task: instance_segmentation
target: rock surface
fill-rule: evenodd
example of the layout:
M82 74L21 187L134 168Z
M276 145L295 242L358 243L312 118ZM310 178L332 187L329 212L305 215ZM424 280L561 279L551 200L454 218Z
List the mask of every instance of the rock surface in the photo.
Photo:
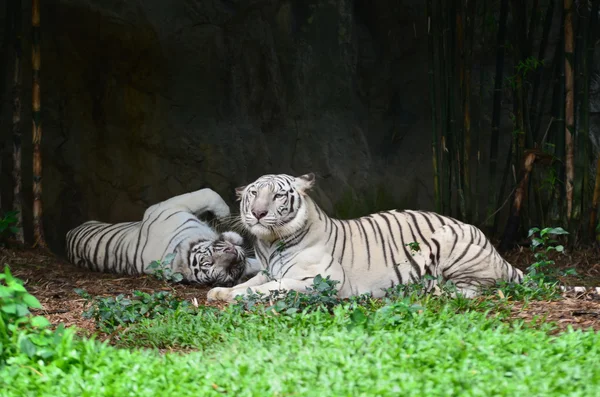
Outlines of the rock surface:
M267 173L318 173L317 200L329 214L348 217L388 208L433 209L430 113L427 78L427 23L422 0L46 0L42 2L42 79L45 231L52 249L61 252L66 231L88 219L116 222L140 219L146 206L184 192L209 186L221 194L237 213L233 189ZM30 158L29 106L23 106L24 159ZM25 47L24 104L30 104L30 53ZM4 100L0 123L3 140L8 139L10 110ZM3 166L10 165L8 145L3 151ZM8 174L2 173L3 190L11 184ZM30 3L25 2L24 22L27 27ZM24 163L23 176L31 175L31 164ZM493 60L483 65L493 75ZM31 203L31 191L25 190L25 200ZM25 224L30 224L30 213L25 213ZM477 113L480 100L476 99L473 111Z
M45 231L54 251L62 248L65 231L90 218L113 222L139 219L147 206L171 196L208 186L221 193L237 212L233 189L266 173L303 173L314 171L319 177L316 197L328 212L353 215L388 206L430 208L432 199L428 187L431 179L427 97L419 92L426 90L427 74L423 67L426 25L419 1L378 1L362 13L360 1L273 0L251 1L225 0L51 0L42 2L43 28L42 79ZM25 141L24 156L31 149ZM30 134L24 122L24 138ZM25 77L25 97L29 95Z

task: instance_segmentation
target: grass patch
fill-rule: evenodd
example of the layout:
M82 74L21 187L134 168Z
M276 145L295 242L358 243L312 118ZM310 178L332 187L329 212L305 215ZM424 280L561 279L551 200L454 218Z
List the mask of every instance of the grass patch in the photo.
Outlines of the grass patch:
M442 298L419 304L406 299L367 308L350 303L333 307L333 314L323 310L304 311L288 315L277 315L273 312L246 312L233 305L222 311L210 308L200 308L197 314L176 311L161 317L143 320L127 329L122 342L128 349L112 347L89 340L72 342L69 362L57 360L49 364L32 362L22 355L0 371L0 381L5 383L1 395L121 395L226 395L245 396L285 395L321 396L360 395L425 395L430 396L469 395L473 396L514 395L576 396L594 392L600 379L600 367L595 364L600 357L600 336L593 332L569 331L556 336L549 336L550 324L537 329L520 322L504 323L501 317L482 312L467 310L460 313ZM186 354L173 353L159 354L156 350L133 349L148 346L164 348L195 348L199 351Z

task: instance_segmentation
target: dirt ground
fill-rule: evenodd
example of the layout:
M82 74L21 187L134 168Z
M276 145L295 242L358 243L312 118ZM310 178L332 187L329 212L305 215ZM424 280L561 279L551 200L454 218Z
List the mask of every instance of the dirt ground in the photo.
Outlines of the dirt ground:
M135 277L94 272L79 268L62 259L42 250L0 248L0 268L9 265L13 274L23 280L28 291L37 297L43 306L43 310L35 311L44 315L54 324L76 325L86 334L96 333L93 321L82 317L84 300L74 292L74 288L82 288L92 295L113 296L121 293L129 294L136 290L152 293L163 290L172 292L180 298L191 300L195 298L200 305L224 306L223 304L206 302L206 294L209 288L192 285L171 285L148 276ZM563 300L549 302L541 301L533 301L526 305L517 301L512 308L512 317L533 321L555 321L561 331L571 326L576 329L592 328L600 331L600 298L596 295L585 296L566 296ZM562 268L575 267L581 277L563 280L565 284L600 286L600 254L596 249L580 250L574 255L558 255L554 258L558 267ZM523 248L509 253L505 257L517 267L524 269L533 262L533 256L529 249Z

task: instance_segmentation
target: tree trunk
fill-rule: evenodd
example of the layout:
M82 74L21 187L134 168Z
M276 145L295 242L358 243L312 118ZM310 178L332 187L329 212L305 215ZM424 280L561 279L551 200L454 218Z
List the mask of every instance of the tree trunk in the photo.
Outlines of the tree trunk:
M15 5L13 21L14 25L13 33L14 43L14 64L13 83L12 98L13 112L12 117L13 155L13 170L12 174L13 178L13 209L16 213L17 220L15 237L20 243L24 243L24 236L22 222L22 205L21 152L21 90L22 68L21 63L22 57L21 34L21 10L22 12L21 0L13 0Z
M39 4L40 0L32 0L32 71L33 75L32 90L32 118L33 136L32 140L33 146L33 223L34 245L43 248L47 246L44 235L42 217L42 161L41 144L42 134L40 78L41 56L40 40L41 36L40 23L40 9Z
M570 221L572 213L573 203L574 165L574 141L573 137L574 123L574 77L572 60L573 56L574 41L572 19L572 0L564 0L564 20L565 78L565 147L566 151L565 156L566 180L565 179L566 195L566 215L567 221Z

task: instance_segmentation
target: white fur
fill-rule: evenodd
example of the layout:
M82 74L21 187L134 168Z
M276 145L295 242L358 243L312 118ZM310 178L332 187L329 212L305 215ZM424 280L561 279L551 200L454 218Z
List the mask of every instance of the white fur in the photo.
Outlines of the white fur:
M374 297L382 297L385 289L395 284L418 281L428 270L433 277L452 273L459 290L469 297L477 293L472 280L454 272L454 262L472 264L482 284L499 279L519 280L523 274L500 257L481 231L472 226L436 214L417 211L392 211L374 214L352 221L330 219L307 194L315 181L311 174L295 178L288 175L266 175L237 192L241 195L240 212L242 223L257 237L255 253L270 276L260 273L247 282L231 288L214 288L209 291L207 299L231 301L238 295L244 295L247 289L267 294L274 289L289 289L303 291L313 283L313 278L318 274L339 281L338 294L342 298L364 293L372 293ZM292 218L282 221L287 215L279 216L279 210L292 201L297 205ZM420 251L408 252L405 245L415 241L420 244ZM289 199L283 203L278 202L277 193L287 191ZM447 248L453 246L454 238L461 239L453 252ZM442 246L438 251L433 240ZM310 233L302 234L309 227ZM260 220L257 214L265 214Z
M182 273L187 281L198 282L194 277L190 262L191 249L197 247L200 240L205 245L211 245L219 238L219 234L205 222L196 217L206 212L211 212L219 218L230 215L230 209L221 196L209 188L177 196L151 206L145 211L142 221L113 224L109 224L96 221L89 221L67 232L67 255L72 263L98 271L132 274L151 273L147 266L154 260L164 260L169 254L176 254L171 265L172 271ZM230 231L222 234L223 244L231 243L236 246L239 255L243 254L241 246L244 240L238 233ZM215 260L216 265L226 268L235 255L223 256ZM253 271L251 266L245 273Z

